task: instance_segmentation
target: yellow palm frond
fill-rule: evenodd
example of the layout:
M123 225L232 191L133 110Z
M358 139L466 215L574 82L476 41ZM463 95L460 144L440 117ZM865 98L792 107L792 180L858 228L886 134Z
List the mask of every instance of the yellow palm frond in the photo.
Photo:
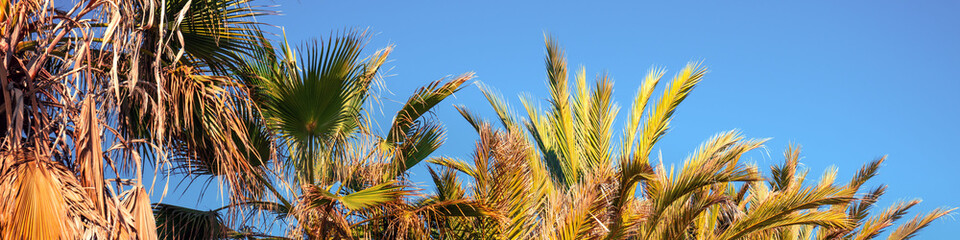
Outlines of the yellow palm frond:
M957 208L948 209L944 208L938 208L930 212L925 215L918 215L910 221L902 225L895 230L888 238L888 240L905 240L914 237L919 230L926 227L933 221L948 214L953 211L957 209Z
M4 190L0 195L3 200L0 206L3 212L0 222L0 235L4 239L78 239L83 231L79 218L100 216L90 206L76 179L64 168L55 163L50 163L43 160L38 160L29 154L20 154L21 160L11 166L9 171L0 179L0 185Z

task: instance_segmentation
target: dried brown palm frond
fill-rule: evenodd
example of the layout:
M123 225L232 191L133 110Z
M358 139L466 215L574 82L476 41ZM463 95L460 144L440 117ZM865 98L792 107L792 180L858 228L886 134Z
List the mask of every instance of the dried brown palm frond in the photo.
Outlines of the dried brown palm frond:
M133 222L134 223L133 232L129 233L130 235L121 234L120 238L127 239L152 240L158 239L157 232L157 227L153 210L151 203L150 197L142 186L136 186L127 191L121 202L121 206L130 214Z
M97 114L97 107L92 96L87 96L83 102L81 107L79 116L74 119L76 128L75 143L76 158L74 162L74 170L78 175L80 185L86 189L86 193L98 214L107 215L106 199L107 193L105 189L103 150L101 145L102 137L102 131Z
M0 188L5 189L0 195L0 209L4 209L0 219L0 236L5 239L77 239L84 233L86 228L104 228L103 220L91 204L76 179L70 171L61 165L44 160L38 159L30 153L22 152L12 156L6 155L7 159L14 161L0 179Z
M249 7L246 0L217 1L155 0L81 1L22 0L2 2L4 11L1 15L0 64L0 126L0 155L22 156L25 148L48 174L55 174L60 188L46 192L55 195L58 190L68 201L52 201L48 204L62 204L73 219L60 219L66 233L78 237L106 239L133 233L149 239L152 215L148 209L150 202L142 183L142 172L151 161L156 168L172 159L208 159L224 166L214 169L230 186L235 200L253 189L239 173L251 169L246 163L248 140L236 137L246 134L235 103L246 104L243 85L226 75L231 61L237 61L251 42L242 32L256 22L249 22L249 17L270 13ZM9 176L33 173L22 169L30 165L9 157L0 163L0 172L10 173L2 184L14 186L20 178ZM105 169L114 170L116 187L105 182ZM14 225L5 222L0 225L4 235L15 231ZM122 197L115 191L131 184L136 188ZM76 207L90 211L74 211ZM74 227L79 234L70 233Z

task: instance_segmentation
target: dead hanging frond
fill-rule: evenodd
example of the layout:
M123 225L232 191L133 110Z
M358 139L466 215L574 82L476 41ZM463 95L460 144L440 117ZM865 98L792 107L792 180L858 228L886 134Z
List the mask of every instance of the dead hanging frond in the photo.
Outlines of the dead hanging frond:
M211 175L221 177L224 185L228 187L231 201L241 202L247 199L257 199L262 193L262 182L255 178L251 178L253 174L264 175L263 170L258 168L261 163L261 158L269 158L247 150L254 149L245 119L250 117L243 114L254 114L249 112L238 112L239 105L247 105L245 91L240 84L227 77L201 75L188 67L182 67L178 74L170 77L166 91L170 93L169 102L164 105L171 119L178 119L167 124L171 129L169 139L175 141L170 147L183 158L176 168L190 174Z
M105 215L107 210L105 197L107 196L104 186L105 179L103 174L104 166L103 150L101 145L102 137L102 130L100 127L100 121L93 94L85 97L81 106L80 115L75 119L76 133L74 134L76 155L74 170L78 175L81 186L85 188L87 195L98 214Z
M121 206L131 215L133 223L133 228L134 232L120 238L128 239L151 240L157 240L157 227L153 210L151 206L151 202L150 197L142 186L136 186L126 192L125 196L122 196Z

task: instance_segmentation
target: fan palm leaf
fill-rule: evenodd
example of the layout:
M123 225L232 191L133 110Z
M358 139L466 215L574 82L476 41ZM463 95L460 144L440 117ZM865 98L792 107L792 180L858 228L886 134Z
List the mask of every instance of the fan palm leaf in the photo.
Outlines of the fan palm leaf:
M57 164L38 159L30 153L22 153L15 156L4 156L18 158L3 175L0 183L5 190L0 197L3 201L0 205L4 209L0 221L0 235L5 239L78 239L87 227L80 219L85 218L92 220L90 228L103 226L103 219L99 217L81 189L77 180L69 170Z

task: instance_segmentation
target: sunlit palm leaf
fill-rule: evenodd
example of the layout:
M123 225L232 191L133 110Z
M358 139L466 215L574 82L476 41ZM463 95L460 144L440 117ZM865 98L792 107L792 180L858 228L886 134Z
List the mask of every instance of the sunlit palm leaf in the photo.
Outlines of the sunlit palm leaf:
M389 144L395 144L399 149L393 162L395 169L394 175L401 174L425 159L443 143L443 131L439 124L434 124L421 120L421 116L427 112L447 97L461 89L461 85L473 77L472 73L468 73L442 85L440 80L434 82L417 90L409 99L394 118L392 126L386 138Z
M76 239L83 232L80 217L94 217L99 216L88 203L75 177L61 166L41 160L35 160L33 156L23 154L18 156L23 160L10 166L10 170L0 179L0 185L5 189L1 195L3 200L0 204L3 213L0 219L0 235L4 239Z
M411 192L407 190L403 190L403 187L399 186L392 182L389 182L373 186L342 196L337 197L341 204L342 204L349 209L356 210L375 206L389 202L398 201L404 196L409 195Z
M151 207L150 197L142 186L136 186L130 190L121 203L122 207L131 215L136 233L128 236L124 236L123 238L134 238L142 240L154 240L158 239L157 232L157 226L155 220L154 213Z
M460 90L463 83L473 78L473 74L469 73L458 77L448 82L441 85L442 80L435 81L425 86L418 89L407 101L394 118L393 123L386 139L392 142L399 142L403 141L403 136L407 134L409 130L420 118L423 115L429 111L435 106L449 96Z
M463 199L465 192L455 172L450 168L445 168L441 175L436 173L432 168L428 168L428 169L437 191L436 196L437 200L442 201Z
M924 215L918 215L910 221L902 225L895 230L888 238L888 240L904 240L909 239L915 236L918 231L926 227L933 221L948 214L957 208L950 209L938 208Z

